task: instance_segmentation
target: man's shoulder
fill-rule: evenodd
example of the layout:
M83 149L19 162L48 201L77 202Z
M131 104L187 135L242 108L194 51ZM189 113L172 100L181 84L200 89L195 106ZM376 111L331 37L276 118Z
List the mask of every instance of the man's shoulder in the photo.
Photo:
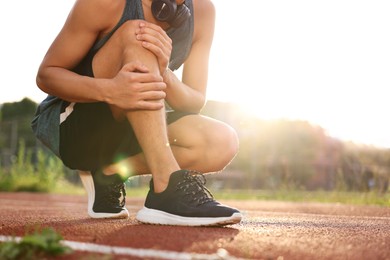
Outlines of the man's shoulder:
M212 1L210 0L193 0L193 5L195 17L195 21L199 20L201 24L206 24L214 21L215 17L215 7Z
M213 2L210 0L192 0L194 7L195 11L200 10L198 11L215 12L215 8Z
M215 15L215 7L212 1L210 0L193 0L194 15L195 17L194 21L196 25L195 27L193 40L196 41L202 38L206 35L211 35L206 38L212 39L212 33L214 29Z
M77 0L74 9L78 10L82 10L86 15L91 14L95 15L95 17L98 12L99 16L98 14L99 19L102 19L111 17L122 13L125 5L126 4L126 0Z
M122 4L126 2L126 0L77 0L75 4L77 5L84 6L88 6L96 8L102 10L100 11L104 12L112 8L115 8L115 6L119 6L124 5ZM106 8L104 9L100 9L101 8Z
M121 16L123 12L126 2L126 0L77 0L72 11L74 17L76 22L80 23L84 23L90 26L98 26L98 30L106 30L112 27L117 23Z

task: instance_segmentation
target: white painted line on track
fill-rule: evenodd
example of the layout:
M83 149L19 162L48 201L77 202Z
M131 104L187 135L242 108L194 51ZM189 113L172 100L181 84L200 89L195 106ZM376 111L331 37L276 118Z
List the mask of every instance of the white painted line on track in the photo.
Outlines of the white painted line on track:
M62 240L62 244L67 246L76 251L81 251L93 253L112 254L126 256L133 256L143 258L168 259L194 260L198 259L205 260L235 260L240 259L229 255L229 254L226 250L221 248L214 254L203 254L189 253L170 251L165 250L143 249L127 247L122 247L101 245L97 244ZM19 237L5 236L0 235L0 242L4 242L13 241L18 242L23 238Z

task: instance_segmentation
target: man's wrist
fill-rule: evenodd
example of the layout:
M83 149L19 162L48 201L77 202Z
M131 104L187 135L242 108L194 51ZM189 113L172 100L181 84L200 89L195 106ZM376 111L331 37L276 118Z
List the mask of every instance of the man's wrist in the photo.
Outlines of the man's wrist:
M109 79L98 79L97 81L96 79L96 84L97 98L96 98L98 102L104 102L110 104L112 104L113 101L109 91L112 87L112 81Z
M163 81L166 83L168 83L170 80L172 74L170 73L173 73L171 69L167 67L164 72L162 76L163 77Z

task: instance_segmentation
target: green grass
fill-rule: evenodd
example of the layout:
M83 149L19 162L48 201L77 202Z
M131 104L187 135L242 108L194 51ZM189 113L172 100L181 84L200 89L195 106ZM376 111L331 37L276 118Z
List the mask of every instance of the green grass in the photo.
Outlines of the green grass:
M216 191L212 191L214 196L218 200L242 200L277 201L304 202L336 203L358 205L371 205L390 206L390 193L380 194L376 192L357 192L335 191L309 191L287 190L220 190ZM72 184L64 182L56 188L53 192L58 194L85 195L86 193L82 186ZM126 192L128 198L145 198L148 191L148 186L146 185L138 187L129 187L128 184Z
M0 259L8 260L27 259L47 259L48 257L52 257L66 254L73 252L70 248L61 244L62 236L50 228L46 228L40 231L36 231L32 234L27 235L22 238L19 242L15 240L2 243L0 243Z
M80 195L84 195L85 191L81 185L81 183L73 184L66 180L67 174L78 174L75 172L70 172L65 169L61 161L52 155L48 155L42 150L38 150L37 155L37 161L35 165L31 164L32 158L32 151L26 149L23 140L21 140L17 156L10 167L6 168L0 167L0 191L18 192L16 191L42 192L62 194ZM217 199L248 200L272 200L281 201L314 202L352 204L365 205L375 205L390 206L390 192L382 194L374 191L370 192L323 191L305 191L290 189L268 190L233 190L211 189ZM134 197L145 198L148 191L148 184L150 177L145 176L145 179L141 178L132 178L128 181L128 185L127 193L129 198ZM79 177L74 175L71 179L76 179Z
M41 149L37 151L36 158L37 161L35 165L32 163L33 154L31 149L26 149L23 139L19 142L19 147L17 155L9 167L0 167L0 191L10 191L16 192L20 191L35 192L49 192L53 190L57 184L64 176L64 166L60 160L52 155L45 154Z
M356 192L334 191L308 191L286 190L279 190L275 191L267 190L220 190L218 191L213 191L214 197L218 200L248 200L271 201L309 202L330 203L336 203L358 205L369 205L390 206L390 193L383 194L379 194L375 192ZM127 197L145 198L149 188L145 187L136 187L127 188Z
M67 181L63 179L61 179L50 193L68 195L85 195L86 193L85 189L80 185L82 184L74 184Z
M334 191L308 191L286 190L279 190L275 191L267 190L255 190L251 191L247 190L226 190L215 192L214 194L216 198L220 199L251 200L262 200L269 201L273 200L278 201L305 202L335 203L359 205L371 205L390 206L390 193L383 194L379 194L376 192L356 192Z

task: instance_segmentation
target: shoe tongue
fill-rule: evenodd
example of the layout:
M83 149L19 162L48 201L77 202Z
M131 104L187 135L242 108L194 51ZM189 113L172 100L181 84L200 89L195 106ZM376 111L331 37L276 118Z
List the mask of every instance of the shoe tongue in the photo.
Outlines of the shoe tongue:
M184 179L184 174L189 171L185 170L179 170L174 172L170 175L170 177L167 189L165 190L168 190L175 189L176 185L181 181ZM152 177L149 183L149 186L150 190L154 191L154 184L153 179Z
M117 174L110 175L106 175L100 172L96 172L94 176L95 179L99 184L104 185L115 183L123 183L123 182L119 175Z
M107 180L111 182L109 183L118 184L123 183L126 181L118 174L115 174L107 176L108 177Z
M180 170L173 172L170 176L169 182L166 190L169 190L176 189L176 185L180 182L183 181L185 174L189 173L189 171L187 170ZM150 190L154 191L154 187L153 178L150 179L149 186Z
M179 170L174 172L173 172L170 177L169 183L171 183L171 181L174 185L175 184L181 181L182 180L183 180L185 174L188 173L188 170Z
M188 173L188 170L180 170L173 172L170 176L170 177L167 189L171 190L172 189L176 189L176 185L180 182L183 181L185 174Z

